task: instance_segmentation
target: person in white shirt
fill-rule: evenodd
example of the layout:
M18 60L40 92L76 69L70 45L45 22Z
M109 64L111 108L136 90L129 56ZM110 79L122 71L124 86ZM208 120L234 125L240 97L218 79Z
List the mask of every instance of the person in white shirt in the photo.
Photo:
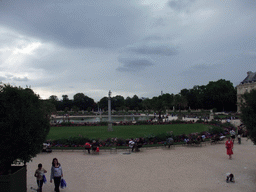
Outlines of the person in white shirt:
M135 141L134 143L133 138L131 138L129 142L129 146L132 150L132 152L133 152L135 144Z
M235 138L235 134L236 134L234 130L233 129L230 131L230 135L232 139L233 143L234 143Z
M35 172L34 176L37 178L38 190L40 192L42 192L43 181L44 173L48 172L43 168L42 169L42 164L40 164L42 163L38 164L38 168Z
M231 173L226 173L226 177L227 175L226 180L227 183L231 182L235 182L234 177L235 176Z

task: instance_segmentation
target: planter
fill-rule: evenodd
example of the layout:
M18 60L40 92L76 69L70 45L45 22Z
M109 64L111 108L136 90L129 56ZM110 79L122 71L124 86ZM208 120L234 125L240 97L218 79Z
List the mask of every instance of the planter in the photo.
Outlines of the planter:
M11 169L11 173L7 175L0 175L0 186L1 192L26 192L27 190L27 173L26 166L12 166Z

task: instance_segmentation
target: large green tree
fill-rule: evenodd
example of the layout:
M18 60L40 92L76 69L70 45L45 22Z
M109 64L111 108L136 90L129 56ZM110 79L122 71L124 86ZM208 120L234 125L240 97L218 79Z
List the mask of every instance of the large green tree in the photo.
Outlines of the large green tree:
M195 86L194 85L193 89L188 89L190 90L184 89L182 89L180 93L182 97L183 96L186 97L187 101L187 105L192 109L200 109L204 108L205 87L207 86L197 86L199 85Z
M49 118L50 116L42 101L32 90L27 88L25 89L18 87L13 87L9 85L0 85L0 128L1 132L0 137L0 173L4 173L10 168L13 161L18 159L25 163L28 162L40 152L42 148L42 144L45 140L50 128Z
M74 95L73 98L73 105L77 106L79 109L80 110L85 110L87 109L86 104L86 100L85 102L86 96L82 93L78 93Z
M186 97L181 95L182 94L177 94L175 95L174 96L174 102L173 100L175 107L176 105L176 109L179 109L179 111L182 111L180 110L185 108L186 108L188 103Z
M153 97L151 100L151 106L153 110L157 113L158 113L158 117L159 121L162 121L162 117L161 115L165 112L167 104L163 99L163 96L161 95L157 97Z
M242 96L241 105L241 117L242 121L246 127L246 130L247 128L249 138L253 141L254 144L256 144L256 90L252 90L250 93L246 93Z
M119 95L116 96L111 98L111 108L115 110L119 110L123 108L125 104L125 100L123 96Z
M100 109L107 111L108 109L108 97L104 97L101 99L100 100L98 103Z
M223 79L221 79L215 82L211 81L207 84L205 94L205 100L206 108L210 109L211 108L217 108L219 112L220 111L225 111L235 110L234 107L236 103L236 91L232 83Z

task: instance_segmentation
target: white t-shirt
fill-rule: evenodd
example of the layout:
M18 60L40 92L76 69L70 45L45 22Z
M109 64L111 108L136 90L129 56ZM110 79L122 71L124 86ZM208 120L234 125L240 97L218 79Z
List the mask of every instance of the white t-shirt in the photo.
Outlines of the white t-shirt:
M235 131L233 130L231 130L230 133L230 135L235 135Z
M129 146L131 149L134 145L136 143L132 140L130 141L129 142Z

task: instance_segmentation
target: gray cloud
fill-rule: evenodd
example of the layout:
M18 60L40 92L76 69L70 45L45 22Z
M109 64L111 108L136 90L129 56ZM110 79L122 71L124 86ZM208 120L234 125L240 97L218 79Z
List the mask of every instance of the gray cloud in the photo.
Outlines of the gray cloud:
M198 0L194 1L184 0L167 0L165 5L162 1L146 1L147 5L135 0L124 1L116 0L77 1L73 0L37 1L14 0L10 1L1 0L0 8L0 80L20 86L30 85L37 93L46 98L53 94L60 96L66 94L71 98L75 93L82 92L98 100L107 95L109 90L126 97L135 94L139 96L150 97L158 95L162 90L166 93L177 93L183 88L191 88L195 85L204 85L211 81L222 79L231 80L235 85L245 79L247 71L255 71L255 52L256 48L255 27L256 13L254 9L256 0L243 1L237 0L230 1Z
M11 74L7 74L9 73L5 74L5 76L0 76L0 82L3 81L9 81L7 80L16 81L26 81L30 80L26 77L17 77Z
M135 6L134 1L109 1L101 0L93 1L89 0L81 1L57 1L5 1L1 2L0 13L1 18L0 25L17 30L21 33L48 41L52 41L66 46L75 47L102 47L109 48L124 46L127 42L132 43L138 35L137 32L143 30L143 17L145 10Z
M3 81L7 80L6 79L6 77L2 76L0 76L0 82Z
M12 79L15 81L28 81L28 78L26 77L13 77Z
M123 72L128 72L132 71L134 72L144 70L145 68L153 65L152 62L149 61L145 59L141 59L127 58L119 58L118 61L124 65L121 67L119 67L115 70Z

